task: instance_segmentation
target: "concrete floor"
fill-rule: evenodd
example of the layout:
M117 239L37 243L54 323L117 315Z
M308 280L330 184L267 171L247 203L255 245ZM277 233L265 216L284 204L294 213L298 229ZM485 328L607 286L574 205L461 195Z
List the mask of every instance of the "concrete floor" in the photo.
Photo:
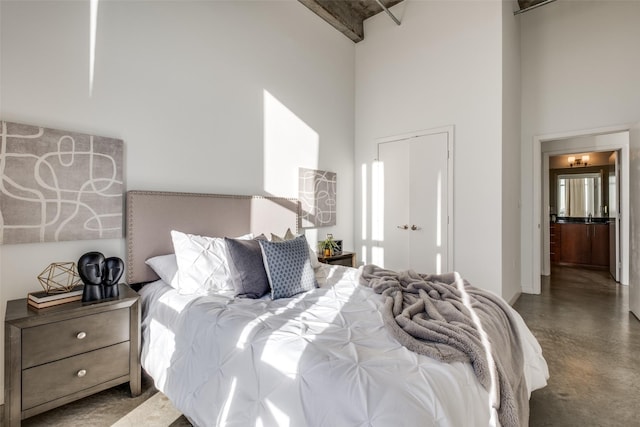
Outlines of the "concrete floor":
M609 272L554 266L550 277L543 279L541 295L522 295L514 305L540 343L549 366L550 376L548 387L532 393L530 426L640 426L640 410L638 404L640 397L640 321L628 312L628 287L619 285L610 279Z

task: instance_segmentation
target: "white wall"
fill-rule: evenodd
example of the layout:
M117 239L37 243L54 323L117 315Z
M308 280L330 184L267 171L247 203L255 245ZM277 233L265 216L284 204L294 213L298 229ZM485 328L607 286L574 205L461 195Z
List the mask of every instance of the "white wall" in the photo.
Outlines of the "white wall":
M533 140L535 136L600 128L640 121L640 50L637 45L640 38L640 1L594 1L574 2L560 0L520 15L521 25L522 87L522 201L521 247L523 288L533 288L533 230L540 220L539 212L534 212L533 177Z
M227 1L99 2L94 87L89 95L89 1L1 1L1 20L0 117L5 120L120 138L125 142L125 172L127 189L167 190L240 194L270 194L297 198L297 168L301 166L338 172L337 227L318 230L322 238L327 231L344 240L346 250L352 247L354 100L354 44L298 2L266 1L249 2ZM90 249L125 258L123 239L112 240L0 246L0 302L2 319L7 299L24 298L27 292L39 288L36 276L53 261L74 261Z
M356 174L355 240L357 248L366 247L366 256L371 257L371 166L377 154L376 138L455 124L454 161L454 268L473 284L501 293L502 257L501 226L502 90L502 43L501 39L502 5L500 1L418 1L406 0L391 9L403 22L399 27L383 13L365 21L365 40L356 45L356 144L355 148ZM362 179L363 164L366 169L366 178ZM363 199L362 188L367 189Z
M521 292L520 273L520 157L520 109L521 105L520 78L519 19L513 15L514 2L504 1L502 5L502 162L502 208L501 212L502 230L502 287L501 294L507 301L514 302Z

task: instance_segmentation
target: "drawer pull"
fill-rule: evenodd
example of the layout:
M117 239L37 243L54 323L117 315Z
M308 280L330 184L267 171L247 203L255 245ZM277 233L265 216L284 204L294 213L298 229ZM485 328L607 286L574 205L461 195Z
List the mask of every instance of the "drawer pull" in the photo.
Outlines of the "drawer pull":
M85 333L87 332L79 332L77 335L77 339L79 339L80 340L85 338L87 334Z
M82 377L84 377L87 373L88 372L84 369L82 369L78 371L76 375L81 378Z

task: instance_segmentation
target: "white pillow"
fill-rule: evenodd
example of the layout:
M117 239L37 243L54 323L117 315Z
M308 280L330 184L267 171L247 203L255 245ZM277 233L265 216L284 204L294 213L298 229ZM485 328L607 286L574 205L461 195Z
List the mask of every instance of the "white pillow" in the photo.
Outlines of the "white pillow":
M148 259L144 262L166 283L169 284L175 288L177 288L177 278L175 281L176 274L178 270L178 267L175 254L169 254L165 255L160 255Z
M323 265L318 259L318 257L311 245L307 244L308 247L311 266L314 270Z
M172 229L171 234L178 268L177 281L177 288L181 294L206 294L222 290L234 290L233 285L231 281L224 238L211 237L187 234ZM253 235L249 234L238 238L243 239L251 239Z

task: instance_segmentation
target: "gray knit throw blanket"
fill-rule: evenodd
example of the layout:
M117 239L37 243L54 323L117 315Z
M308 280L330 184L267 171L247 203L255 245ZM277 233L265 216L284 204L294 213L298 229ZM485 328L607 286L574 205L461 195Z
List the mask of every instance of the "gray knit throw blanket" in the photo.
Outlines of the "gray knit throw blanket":
M478 380L489 393L501 425L505 427L528 425L529 411L528 393L523 372L523 352L516 324L506 303L502 299L487 291L471 286L468 282L460 280L461 291L456 283L456 275L452 273L440 275L418 274L411 270L399 272L383 269L374 265L364 265L360 280L361 284L370 287L377 293L385 297L382 312L385 324L395 338L408 349L446 363L459 361L471 363ZM490 346L484 345L478 324L485 333L485 340ZM494 379L492 388L492 370Z

